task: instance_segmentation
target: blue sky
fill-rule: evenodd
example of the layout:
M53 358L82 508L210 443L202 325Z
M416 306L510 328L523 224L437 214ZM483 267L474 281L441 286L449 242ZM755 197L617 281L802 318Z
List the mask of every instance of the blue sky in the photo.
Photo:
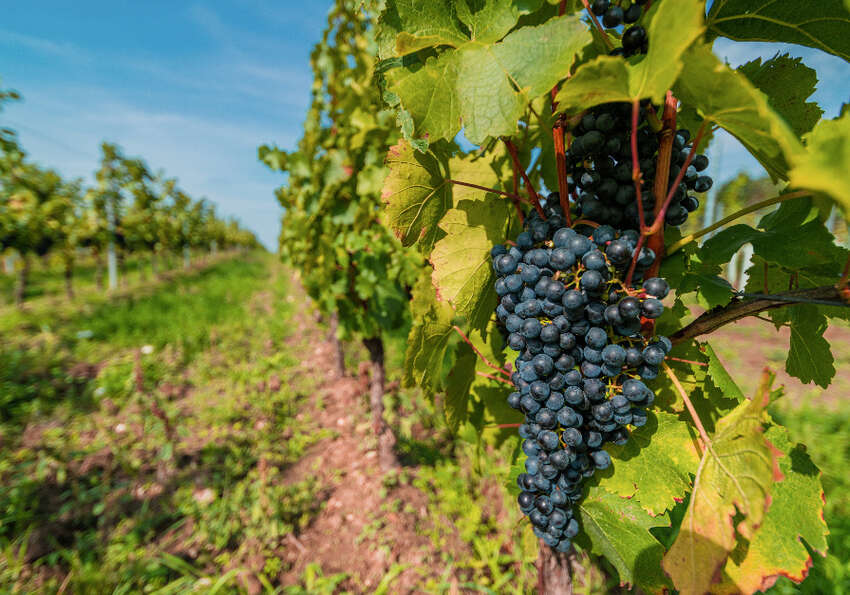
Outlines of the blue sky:
M280 210L272 192L283 179L257 162L256 146L274 142L285 148L294 148L309 99L310 73L308 55L324 26L330 1L208 0L203 2L87 0L80 2L43 0L31 3L16 3L14 10L5 10L0 25L0 85L21 91L25 101L9 105L0 116L2 125L16 129L34 161L57 168L65 175L89 178L98 165L100 141L118 142L128 155L144 157L151 167L178 177L183 188L196 198L206 197L217 203L220 214L236 216L273 249L277 244ZM769 58L778 50L802 57L818 71L821 82L815 98L832 118L849 98L850 65L837 58L801 47L750 43L740 44L719 40L715 49L734 66L758 56ZM733 138L721 135L712 147L712 172L719 183L743 169L758 175L760 169Z
M119 143L127 155L144 157L153 169L161 168L180 179L181 186L195 198L205 196L218 204L219 214L234 215L255 232L268 247L276 248L280 211L272 191L283 179L257 162L257 145L274 142L288 149L295 146L308 104L311 80L308 54L324 27L330 2L313 0L298 3L269 0L220 0L203 2L87 0L82 2L42 1L15 3L14 10L4 10L0 26L0 86L18 90L25 100L7 105L0 117L1 124L17 130L25 148L34 160L56 168L65 175L90 178L99 158L99 144L103 139Z

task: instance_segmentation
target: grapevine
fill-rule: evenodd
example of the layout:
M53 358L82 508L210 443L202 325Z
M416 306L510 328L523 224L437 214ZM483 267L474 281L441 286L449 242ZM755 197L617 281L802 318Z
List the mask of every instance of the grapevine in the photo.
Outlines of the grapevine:
M433 394L445 393L446 418L454 429L476 430L483 443L515 440L488 428L520 428L510 486L541 545L540 590L558 593L569 585L567 554L577 551L608 558L622 582L650 592L756 592L783 574L801 581L811 560L802 550L784 561L775 553L800 538L781 516L793 481L774 472L789 451L776 448L775 435L784 431L766 412L776 395L768 373L757 394L745 398L710 347L711 332L744 317L757 316L792 329L786 371L801 380L827 386L836 371L823 330L831 319L848 317L844 265L850 256L824 225L832 208L848 209L846 190L831 182L848 163L827 147L846 146L850 114L817 122L822 111L813 103L798 104L813 92L811 71L799 61L780 55L732 69L710 51L713 38L790 42L787 32L810 19L783 1L752 11L788 28L766 31L742 3L687 0L558 2L477 10L461 2L436 3L417 10L398 0L386 2L378 24L378 76L386 103L395 109L403 139L386 155L390 173L384 185L387 223L405 245L417 247L432 265L431 283L415 286L405 379ZM779 195L731 213L699 230L691 216L714 188L706 152L721 129L735 136L779 185ZM753 255L745 287L733 287L721 277L722 268L748 243ZM792 40L847 58L835 31ZM825 551L825 527L816 510L805 511L811 549ZM846 8L817 8L818 18L850 23ZM489 398L495 386L504 391L510 414ZM677 455L654 464L653 444ZM763 213L756 227L740 221L755 212ZM460 132L476 146L471 151L456 139ZM781 71L791 83L778 85L773 78ZM681 515L661 518L679 505ZM655 528L674 536L662 541ZM787 250L791 241L807 250ZM455 328L465 340L453 343Z

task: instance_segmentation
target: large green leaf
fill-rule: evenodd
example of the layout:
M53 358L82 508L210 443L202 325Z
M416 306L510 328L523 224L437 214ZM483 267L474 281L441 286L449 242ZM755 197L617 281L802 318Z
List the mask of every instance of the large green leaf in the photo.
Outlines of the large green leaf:
M823 335L828 325L826 316L822 314L816 306L810 305L800 305L792 308L790 316L791 326L790 347L785 368L789 374L799 379L804 383L814 382L824 388L828 387L835 374L834 360L829 343Z
M824 555L827 548L826 536L828 532L823 516L824 504L820 473L806 452L805 447L791 443L784 428L773 425L766 432L767 439L784 455L779 461L779 468L785 478L771 489L771 505L762 524L749 544L741 548L740 555L730 557L724 569L722 583L712 588L713 592L732 595L739 593L749 594L768 589L780 575L800 583L805 578L811 565L811 557L801 538L813 549Z
M651 98L657 103L662 103L667 91L674 83L682 68L682 57L686 50L703 32L704 13L703 2L696 0L681 0L677 2L658 2L650 11L648 30L650 43L647 55L626 60L621 57L601 56L577 68L573 76L563 84L556 98L561 111L578 111L603 103L619 101L631 101L638 98Z
M846 110L840 118L833 120L822 120L806 138L806 150L795 158L790 176L792 186L827 194L844 209L845 215L850 216L850 187L846 182L846 176L850 168L850 110Z
M624 446L612 446L607 448L613 459L613 474L600 481L600 486L624 498L628 498L638 503L652 515L658 515L673 507L677 501L681 501L691 488L691 475L695 472L700 459L695 442L695 433L689 424L669 413L659 411L650 414L646 425L633 431L630 439Z
M379 42L379 57L384 58L403 55L428 47L441 45L458 46L468 41L468 37L461 28L457 15L454 2L450 0L436 0L425 2L414 0L389 0L379 20L377 37Z
M463 0L456 2L441 0L423 2L415 0L389 0L380 18L378 27L379 57L383 59L409 54L425 48L445 45L453 47L458 47L471 40L483 43L493 43L505 36L516 24L520 16L538 9L543 0Z
M455 3L458 17L467 27L470 39L482 43L494 43L506 35L516 24L520 15L526 14L540 7L542 0L467 0Z
M684 58L684 67L674 89L677 96L686 104L695 108L704 119L723 128L735 136L764 167L772 177L787 179L791 162L803 149L801 143L786 122L770 105L767 97L740 73L733 70L718 59L707 45L697 45L689 49Z
M435 245L430 258L434 268L433 279L439 299L448 300L455 310L456 314L467 319L473 328L484 328L491 317L496 306L496 295L492 285L495 278L491 264L490 249L497 243L503 243L507 238L511 212L508 201L490 193L487 200L461 200L455 208L448 211L440 222L440 228L446 233Z
M511 135L517 130L517 122L532 99L545 93L568 74L577 53L592 41L587 28L576 15L551 19L543 25L515 30L497 44L472 41L444 51L437 57L431 57L423 64L405 64L385 71L387 91L397 98L399 107L411 116L414 126L413 135L427 138L432 142L438 139L451 139L464 127L466 137L473 142L480 143L490 136Z
M783 53L763 62L758 58L739 67L738 71L745 75L757 88L767 95L770 106L782 116L798 136L802 136L813 128L823 114L823 110L815 103L806 101L815 91L818 80L816 71L803 63L801 58L793 58Z
M577 538L578 543L595 554L604 556L616 569L622 584L636 585L648 592L657 593L669 588L669 582L661 571L660 564L663 554L663 547L649 531L654 528L668 526L669 522L664 516L652 517L636 503L619 497L597 486L592 486L577 508L582 531Z
M798 0L716 0L713 4L707 19L710 34L727 37L737 41L760 41L790 43L816 48L850 60L850 12L841 0L820 0L816 2L802 2Z
M757 527L761 525L770 501L770 493L773 483L782 477L776 466L775 452L764 437L765 407L770 397L769 384L764 383L755 398L742 403L730 413L717 422L715 432L704 453L694 480L694 485L687 511L676 540L663 559L663 567L681 593L704 593L709 591L717 573L738 543L738 538L751 539Z

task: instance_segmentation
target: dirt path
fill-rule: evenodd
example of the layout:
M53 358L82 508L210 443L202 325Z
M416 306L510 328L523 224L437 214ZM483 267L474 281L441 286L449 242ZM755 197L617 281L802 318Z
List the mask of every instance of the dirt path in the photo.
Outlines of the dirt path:
M307 528L291 541L293 546L287 551L286 562L292 567L281 577L284 584L298 583L309 563L319 563L324 574L347 573L350 577L340 586L359 592L371 592L390 574L394 577L390 593L410 593L425 575L436 574L438 569L432 564L429 539L416 530L426 516L426 496L407 484L388 489L384 484L384 476L379 468L375 440L371 430L366 393L368 389L368 373L362 365L358 375L328 380L321 385L300 415L312 426L334 430L334 435L313 446L307 454L286 472L285 480L294 482L311 475L317 477L326 488L326 505ZM293 280L292 285L296 304L302 304L292 318L297 330L293 337L293 348L305 349L299 374L324 374L333 369L334 345L317 323L306 298ZM394 501L402 505L387 506Z

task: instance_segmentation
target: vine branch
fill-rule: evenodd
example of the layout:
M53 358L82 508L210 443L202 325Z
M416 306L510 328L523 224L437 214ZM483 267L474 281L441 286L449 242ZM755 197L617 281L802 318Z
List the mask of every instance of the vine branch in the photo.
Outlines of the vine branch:
M659 149L655 175L653 193L655 198L654 215L659 213L668 190L668 184L674 138L677 121L677 100L669 90L666 96L662 119L663 127L660 133ZM648 246L656 255L655 261L647 272L647 278L657 275L664 252L664 237L662 220L661 230L651 236L646 240L642 229L638 249L639 253L644 241L648 242Z
M681 167L665 198L664 203L661 209L657 214L652 226L645 233L649 236L663 231L665 217L674 196L685 175L687 169L690 165L696 153L696 149L705 132L706 126L706 121L703 122L696 135L691 148L685 161Z
M747 299L735 298L728 305L716 307L704 313L689 324L670 336L670 340L675 344L683 342L714 331L723 326L749 316L795 303L826 303L833 306L844 305L850 306L850 302L842 295L842 291L834 286L825 286L808 289L790 291L785 293L773 295L745 294L756 297Z

